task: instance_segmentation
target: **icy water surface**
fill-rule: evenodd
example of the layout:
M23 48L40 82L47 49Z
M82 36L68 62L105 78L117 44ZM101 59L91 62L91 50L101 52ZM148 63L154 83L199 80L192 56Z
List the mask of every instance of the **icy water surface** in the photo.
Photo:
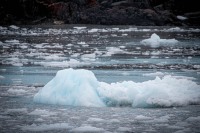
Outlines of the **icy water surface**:
M66 68L81 68L91 70L99 81L108 83L128 81L141 82L154 80L157 76L161 78L167 75L170 75L178 79L186 79L194 82L199 85L200 83L200 29L197 27L190 28L168 27L142 27L120 26L100 26L66 25L64 26L40 26L36 27L30 26L23 26L19 27L15 26L0 26L0 123L0 132L75 132L171 132L199 132L200 126L200 108L199 104L195 105L188 104L182 107L160 107L146 108L120 107L103 107L99 108L91 107L79 107L56 105L39 104L33 102L34 95L49 81L54 77L57 71ZM162 43L155 47L142 44L141 41L150 37L154 32L163 39L175 39L179 41L176 43Z

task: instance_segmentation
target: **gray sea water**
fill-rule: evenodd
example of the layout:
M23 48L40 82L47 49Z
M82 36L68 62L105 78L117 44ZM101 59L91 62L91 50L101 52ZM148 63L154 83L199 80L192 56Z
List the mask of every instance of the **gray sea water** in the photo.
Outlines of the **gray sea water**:
M122 107L80 107L57 105L53 105L34 103L33 100L34 95L49 81L54 77L57 71L65 68L84 69L91 70L99 81L109 83L127 81L142 82L150 80L154 80L157 76L161 78L166 75L170 75L180 79L185 79L190 80L200 85L200 29L197 27L184 28L180 27L145 27L123 26L108 26L86 25L64 25L62 26L0 26L0 132L4 133L23 132L120 132L181 132L199 132L200 126L200 102L194 105L188 104L184 106L176 107L158 107L144 108ZM156 47L141 44L141 41L150 37L155 32L161 39L170 39L175 38L179 43L162 43Z

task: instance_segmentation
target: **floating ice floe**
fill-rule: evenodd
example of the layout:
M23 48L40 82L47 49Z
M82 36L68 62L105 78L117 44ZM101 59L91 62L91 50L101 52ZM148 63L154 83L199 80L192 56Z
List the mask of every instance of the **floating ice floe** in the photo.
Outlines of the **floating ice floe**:
M177 18L178 19L183 21L189 19L186 17L178 15Z
M39 132L43 131L56 130L66 129L70 129L72 127L67 123L55 123L53 124L45 124L37 125L35 124L24 126L21 127L23 131L29 131L38 132L41 131Z
M153 33L149 39L145 39L141 41L141 44L146 45L148 45L154 48L158 47L162 45L170 45L178 43L179 42L175 39L160 39L160 37L156 34L154 32L154 35Z
M90 133L95 132L93 133L100 132L105 132L105 130L101 128L94 127L89 125L85 125L87 126L83 126L72 129L71 132L72 132L78 133L77 132L81 133L79 132L84 133Z
M121 106L144 107L162 107L183 106L191 104L200 104L200 86L193 81L186 78L181 78L181 79L168 75L163 76L163 78L157 77L153 80L142 82L127 81L114 83L109 84L104 82L99 82L91 71L82 69L78 70L70 69L66 69L57 72L56 76L39 91L34 97L34 101L39 103L52 104L68 105L77 106L91 106L95 107L114 106Z
M40 65L46 67L62 67L60 68L69 67L76 67L85 65L89 65L91 63L87 63L81 62L80 61L73 59L68 60L70 61L59 61L45 62L34 62L35 65Z
M18 30L20 28L14 25L10 25L9 27L13 29Z

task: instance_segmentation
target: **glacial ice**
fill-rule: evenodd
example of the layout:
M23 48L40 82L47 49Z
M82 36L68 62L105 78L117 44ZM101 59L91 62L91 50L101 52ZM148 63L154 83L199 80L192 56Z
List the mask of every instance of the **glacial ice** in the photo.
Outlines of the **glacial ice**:
M82 69L75 70L70 68L58 71L55 77L42 88L34 97L34 101L39 103L50 104L55 104L77 106L90 106L94 107L115 106L121 106L144 107L164 107L181 106L185 106L191 104L200 104L200 85L199 85L193 81L186 78L177 78L173 76L169 75L165 75L161 78L157 77L153 80L142 82L126 81L113 83L109 84L104 82L99 82L91 71Z
M179 42L175 39L160 39L160 37L156 34L154 32L154 35L153 33L149 39L145 39L141 41L141 44L145 45L149 45L154 48L159 47L161 45L170 45L178 43Z
M63 69L65 70L58 71L55 77L49 82L34 96L34 100L35 102L53 104L69 105L80 106L91 106L98 107L105 106L105 105L100 98L97 91L98 86L98 82L96 78L92 72L87 70L79 69L81 70L67 69Z

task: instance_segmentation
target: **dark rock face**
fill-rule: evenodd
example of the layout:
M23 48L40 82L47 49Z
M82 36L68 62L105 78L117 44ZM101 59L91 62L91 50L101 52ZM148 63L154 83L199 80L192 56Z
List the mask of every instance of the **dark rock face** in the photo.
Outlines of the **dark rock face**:
M175 25L199 25L198 20L199 16L198 12L193 13L188 15L189 10L184 10L184 7L177 5L181 5L181 2L187 2L187 0L182 0L180 3L180 0L30 0L1 0L0 11L0 18L1 16L0 24L30 24L47 23L51 23L54 21L62 21L67 24L94 24L117 25L127 25L150 26ZM192 19L182 21L177 19L176 15L184 15ZM200 9L194 10L192 7L191 10L193 12Z

